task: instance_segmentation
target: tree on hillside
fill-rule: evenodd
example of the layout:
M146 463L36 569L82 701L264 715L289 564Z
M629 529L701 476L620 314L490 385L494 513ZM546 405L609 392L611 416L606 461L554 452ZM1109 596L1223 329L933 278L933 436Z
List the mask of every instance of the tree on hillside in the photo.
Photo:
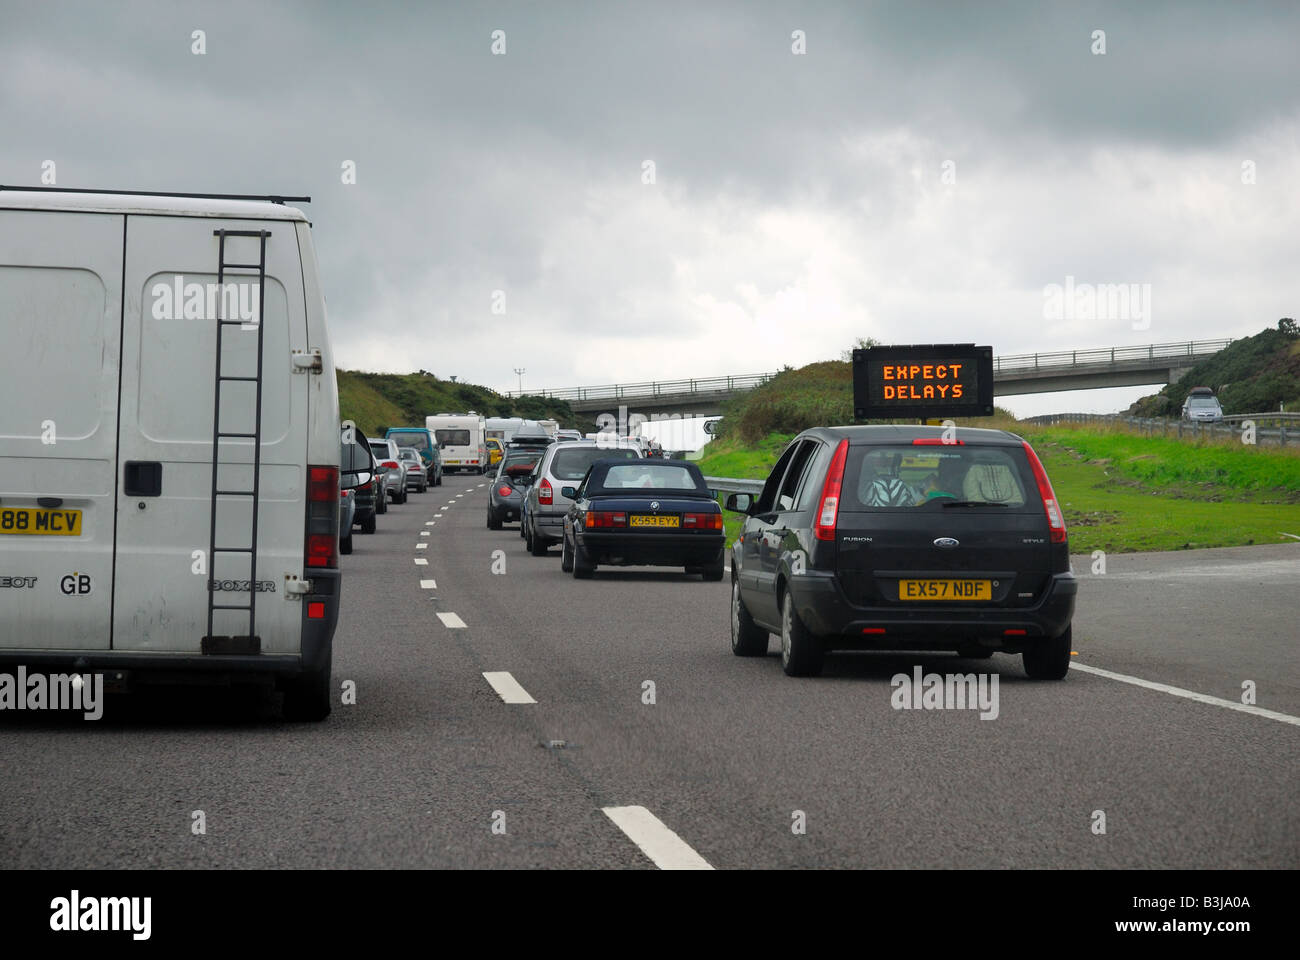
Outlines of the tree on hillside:
M850 349L842 351L839 359L844 362L851 362L853 350L858 349L866 349L882 345L881 341L873 337L858 337Z
M1279 331L1288 336L1293 337L1300 336L1300 328L1297 323L1293 318L1283 318L1279 320L1278 327Z

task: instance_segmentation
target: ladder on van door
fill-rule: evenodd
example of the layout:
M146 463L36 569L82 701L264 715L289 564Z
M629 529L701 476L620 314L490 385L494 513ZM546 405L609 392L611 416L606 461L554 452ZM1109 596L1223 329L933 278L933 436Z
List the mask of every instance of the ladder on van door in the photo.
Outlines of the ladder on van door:
M210 520L207 631L202 643L203 653L260 654L260 638L256 633L257 545L260 474L265 278L268 231L219 230L213 232L219 240L215 383ZM231 325L243 326L247 321L223 317L227 276L239 277L241 282L257 281L258 285L256 375L229 375L223 372L224 330ZM231 382L250 382L256 384L252 433L223 431L221 420L223 385ZM251 489L226 489L218 487L222 440L251 439L253 453ZM251 525L247 546L236 544L217 545L217 497L251 498ZM228 554L248 556L248 603L218 603L215 594L217 557ZM213 636L214 616L217 610L247 611L248 629L245 635ZM227 262L226 241L233 237L256 238L259 242L259 258L257 263ZM223 535L228 538L232 534L227 524ZM228 274L230 270L247 272Z

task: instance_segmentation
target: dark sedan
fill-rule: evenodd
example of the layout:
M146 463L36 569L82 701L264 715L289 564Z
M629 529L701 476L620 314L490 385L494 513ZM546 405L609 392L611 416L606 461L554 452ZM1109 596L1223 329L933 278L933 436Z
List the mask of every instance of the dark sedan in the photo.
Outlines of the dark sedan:
M560 492L574 501L564 519L561 568L579 578L590 577L599 564L628 565L684 566L687 573L699 573L707 580L719 581L723 578L725 537L721 511L696 464L681 460L605 459L594 462L578 488L566 487Z
M542 453L540 449L521 449L508 448L508 452L499 464L490 488L487 510L487 528L495 530L501 529L503 522L520 520L523 495L527 489L530 475L535 470Z

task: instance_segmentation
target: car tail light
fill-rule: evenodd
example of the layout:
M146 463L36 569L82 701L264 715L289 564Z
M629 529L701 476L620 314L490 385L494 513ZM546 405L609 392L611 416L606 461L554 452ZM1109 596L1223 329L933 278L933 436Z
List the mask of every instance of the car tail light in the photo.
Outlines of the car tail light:
M497 491L498 495L502 497L508 497L512 495L514 491L509 485L501 485Z
M381 465L391 470L399 469L399 464L390 460L391 461L386 461Z
M699 530L723 530L723 519L720 513L688 513L683 516L682 526Z
M623 512L603 511L589 511L586 515L584 522L585 528L602 528L625 527L627 522L627 514Z
M306 567L337 568L338 533L338 505L340 496L338 467L309 465L307 469L308 480L304 554Z
M539 491L538 498L540 504L551 505L553 502L553 489L548 479L543 478L539 486Z
M1041 497L1051 532L1051 543L1067 543L1067 533L1063 515L1047 475L1038 457L1027 441L1022 441L1028 459Z
M841 439L828 469L817 511L814 527L815 537L820 540L834 540L838 509L838 504L847 456L848 439Z

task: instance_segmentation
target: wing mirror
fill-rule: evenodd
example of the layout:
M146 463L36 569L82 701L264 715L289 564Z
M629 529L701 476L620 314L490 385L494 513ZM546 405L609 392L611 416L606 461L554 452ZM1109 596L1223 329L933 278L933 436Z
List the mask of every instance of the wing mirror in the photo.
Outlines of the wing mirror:
M753 498L751 494L745 493L732 493L727 496L724 503L725 508L730 511L746 514L748 514L753 503Z

